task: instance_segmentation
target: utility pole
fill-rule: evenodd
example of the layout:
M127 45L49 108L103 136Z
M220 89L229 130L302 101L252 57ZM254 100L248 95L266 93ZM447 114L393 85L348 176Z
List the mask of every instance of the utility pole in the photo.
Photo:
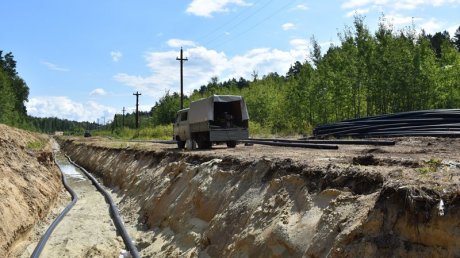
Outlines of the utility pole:
M139 112L138 108L139 104L139 95L141 95L141 93L139 93L136 91L137 92L132 94L135 95L136 95L136 129L140 128L139 127Z
M180 61L180 84L181 88L180 103L180 109L183 109L183 62L188 60L187 58L183 58L183 50L181 46L180 57L181 58L176 57L176 60Z
M124 128L124 124L125 110L126 112L125 107L123 107L122 112L123 112L122 115L123 113L122 118L122 128Z

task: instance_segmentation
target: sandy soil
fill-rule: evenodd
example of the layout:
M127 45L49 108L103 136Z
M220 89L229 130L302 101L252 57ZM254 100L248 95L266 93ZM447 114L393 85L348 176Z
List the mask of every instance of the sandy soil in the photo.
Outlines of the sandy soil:
M109 207L104 198L91 183L91 182L82 176L79 171L65 161L61 158L59 162L64 171L68 170L65 176L74 174L68 177L70 186L76 193L79 199L76 204L65 217L53 233L42 253L44 257L117 257L122 251L125 248L121 237L117 236L116 230L109 213Z
M36 223L44 218L55 204L57 196L63 190L59 171L54 165L52 161L51 145L49 137L45 135L36 134L10 127L0 124L0 257L9 257L9 252L22 240L28 238L31 230Z
M67 178L68 185L77 193L78 199L76 204L69 212L54 231L48 241L42 253L42 257L117 257L121 254L125 253L124 244L120 236L117 236L116 229L109 214L109 207L104 198L83 174L66 160L60 153L57 157L57 162ZM25 258L30 256L39 240L46 230L49 225L59 212L67 205L70 200L70 195L62 192L60 204L47 219L48 223L43 223L35 229L35 238L30 241L23 248L24 252L17 252L14 257L21 257Z
M340 146L339 150L318 150L261 146L238 146L234 149L217 146L210 150L187 151L175 149L174 145L147 143L134 143L97 138L67 141L63 146L78 162L103 178L105 184L113 187L123 213L134 227L138 225L154 235L135 235L142 257L383 257L456 257L460 255L460 247L456 244L460 239L459 223L460 204L460 139L412 138L396 139L397 145L384 147L368 146Z
M245 146L241 144L234 149L228 148L224 145L216 146L208 150L178 150L175 145L144 142L131 142L112 140L105 138L94 137L92 138L73 138L78 143L82 143L93 146L161 152L168 151L187 155L207 157L232 158L245 162L264 159L277 160L289 160L310 167L323 167L332 166L345 168L352 166L360 166L363 170L402 180L430 182L435 184L444 183L455 183L460 188L460 176L457 172L460 165L460 138L411 137L374 139L378 140L393 140L397 144L393 146L349 145L339 145L339 150L325 150L284 147L276 147L261 145ZM423 169L431 166L430 161L437 161L441 162L435 173L424 173Z

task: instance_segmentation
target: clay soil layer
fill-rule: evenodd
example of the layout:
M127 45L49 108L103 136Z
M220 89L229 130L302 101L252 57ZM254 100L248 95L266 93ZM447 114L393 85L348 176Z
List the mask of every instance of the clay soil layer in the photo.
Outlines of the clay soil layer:
M113 188L126 223L132 228L145 228L145 233L135 233L133 237L143 257L392 257L460 257L460 251L460 181L460 140L448 138L397 138L395 146L367 146L343 145L337 150L316 150L281 147L239 145L233 149L217 146L210 150L190 151L178 150L174 146L155 143L136 143L93 138L61 140L62 148L76 161L102 178L106 185Z

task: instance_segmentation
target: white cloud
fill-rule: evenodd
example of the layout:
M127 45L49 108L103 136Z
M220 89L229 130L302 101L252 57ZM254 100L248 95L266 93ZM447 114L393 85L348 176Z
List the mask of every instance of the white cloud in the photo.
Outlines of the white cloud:
M252 5L243 0L193 0L187 8L186 12L197 16L210 17L212 16L212 13L224 12L228 12L229 10L227 6L231 5L248 6Z
M296 9L301 10L308 10L309 9L307 5L303 4L298 4L296 7Z
M457 28L458 30L460 26L459 25L460 23L457 23L457 25L450 26L447 30L452 38L455 34L457 30Z
M420 28L426 30L424 31L428 33L431 34L441 31L444 27L446 25L442 22L441 22L434 18L431 18L431 19L420 24Z
M364 6L372 2L372 0L349 0L342 4L342 8L346 9L350 9L359 7Z
M252 71L257 71L261 77L262 76L272 72L276 72L279 74L285 74L293 62L301 60L305 60L308 54L307 50L298 49L298 48L287 51L277 50L279 49L260 48L251 50L245 54L240 56L236 56L229 60L230 66L230 72L225 79L232 78L240 78L238 77L250 78Z
M92 91L90 93L91 96L103 96L107 95L107 93L104 89L100 88L97 88Z
M179 72L179 62L175 59L178 55L178 51L169 51L165 52L150 52L145 57L148 66L153 73L149 76L130 75L121 73L114 76L114 79L118 81L134 88L134 89L151 96L158 97L162 96L166 90L178 91L180 83ZM184 54L189 60L184 63L184 91L188 92L206 82L213 76L220 75L225 64L226 57L224 53L206 49L203 47L193 47L186 50Z
M112 59L114 62L118 62L121 58L122 57L122 53L119 51L111 51L110 54L112 58Z
M386 15L385 17L387 22L390 24L397 26L411 24L412 22L416 22L424 20L421 18L413 17L409 16L405 16L398 14L392 14L390 15Z
M299 49L308 50L309 46L309 42L305 39L293 39L289 41L290 45L294 47L295 49Z
M292 23L285 23L282 25L282 29L286 31L289 30L291 30L295 28L295 25Z
M290 41L292 49L285 51L276 49L264 48L253 49L241 55L237 55L232 57L227 56L224 52L220 52L200 46L195 46L184 50L184 56L188 58L188 61L184 63L184 92L189 93L207 83L211 77L216 76L221 80L243 77L244 78L251 78L251 74L255 69L262 76L272 72L276 72L284 75L295 61L302 61L306 59L308 54L308 41L301 39L294 39ZM179 62L175 60L178 55L178 51L168 51L164 52L151 52L146 54L145 58L147 65L151 70L151 74L147 76L120 73L114 76L115 80L126 85L130 86L144 94L156 98L163 96L166 90L171 90L171 92L178 92L180 88L179 67Z
M369 9L362 9L358 8L358 9L353 10L347 13L346 16L347 17L351 17L355 15L362 15L367 13L371 10Z
M53 117L64 118L76 121L95 121L99 118L104 117L107 119L111 118L117 111L113 108L99 104L93 101L89 101L85 103L76 102L65 96L46 96L42 97L32 97L26 104L29 115L37 117Z
M171 39L167 41L167 45L175 48L180 47L194 46L196 45L193 41L187 40L175 39Z
M66 72L70 71L69 69L61 67L55 64L48 62L44 61L40 62L47 67L52 70L64 72Z

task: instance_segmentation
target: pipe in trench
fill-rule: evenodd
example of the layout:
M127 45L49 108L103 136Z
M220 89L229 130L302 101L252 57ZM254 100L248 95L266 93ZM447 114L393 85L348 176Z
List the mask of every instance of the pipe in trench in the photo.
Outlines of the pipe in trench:
M76 203L78 199L77 195L76 194L73 190L68 184L66 180L65 176L61 169L57 163L54 154L53 156L54 162L58 167L61 173L62 179L64 186L71 196L71 201L65 208L56 218L52 223L40 240L33 252L31 256L31 258L36 258L40 257L42 251L52 233L56 227L62 220L65 216Z
M124 242L127 248L130 252L133 258L140 258L140 256L136 246L134 244L123 224L123 222L116 206L108 192L103 189L102 187L92 175L82 167L71 160L69 156L66 155L70 163L77 167L91 180L93 184L104 196L106 200L110 207L110 212L113 218L114 223Z

